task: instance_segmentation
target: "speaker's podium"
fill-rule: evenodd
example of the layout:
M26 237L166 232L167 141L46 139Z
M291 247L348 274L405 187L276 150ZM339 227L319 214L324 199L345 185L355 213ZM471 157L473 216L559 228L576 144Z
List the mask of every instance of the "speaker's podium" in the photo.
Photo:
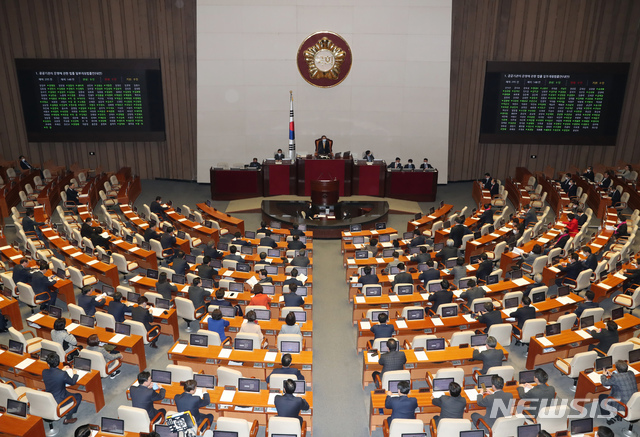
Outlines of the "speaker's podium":
M297 191L299 196L311 196L312 192L311 182L319 180L330 181L338 180L339 188L339 197L352 196L352 190L351 186L353 161L350 155L347 159L312 159L298 158L296 162L297 164Z
M331 180L311 180L311 201L314 206L328 206L337 205L339 198L339 191L340 185L337 179Z

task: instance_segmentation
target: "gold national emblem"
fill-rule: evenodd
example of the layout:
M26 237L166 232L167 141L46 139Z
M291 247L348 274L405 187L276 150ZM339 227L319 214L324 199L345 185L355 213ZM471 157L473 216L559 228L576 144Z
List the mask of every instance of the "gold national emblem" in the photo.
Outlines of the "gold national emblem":
M345 59L346 52L336 45L328 37L323 37L315 44L304 51L304 57L308 66L309 76L313 79L319 79L324 78L332 80L338 80L340 75L340 69Z

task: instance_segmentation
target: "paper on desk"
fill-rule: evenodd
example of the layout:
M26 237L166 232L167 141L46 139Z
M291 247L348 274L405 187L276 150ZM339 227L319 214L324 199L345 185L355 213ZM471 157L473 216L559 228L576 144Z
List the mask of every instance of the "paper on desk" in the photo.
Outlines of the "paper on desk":
M151 308L152 315L155 317L158 317L162 315L165 310L161 308L157 308L153 307L155 308Z
M435 219L436 217L437 216L430 215L426 217L430 218L428 219Z
M116 245L124 242L122 241L124 240L118 239L116 240L115 241L114 239L113 244L117 244Z
M420 294L423 300L428 301L429 297L429 294L427 293L422 293Z
M30 365L35 362L35 360L30 358L26 358L18 364L15 367L21 370L23 370Z
M416 351L414 352L415 356L418 361L427 361L429 360L427 354L426 356L426 352L423 350L421 351Z
M516 311L518 309L516 308L510 308L508 309L503 309L502 311L507 317L511 317L512 313Z
M95 259L96 260L92 260L86 263L86 264L90 266L95 264L99 263L99 260Z
M610 285L602 283L600 283L597 285L605 289L610 289L611 287Z
M278 353L269 351L265 353L264 360L266 362L275 362L276 360L277 354Z
M170 352L173 353L181 353L186 349L187 345L188 344L179 343L177 344L176 344Z
M115 334L109 341L112 343L118 343L127 336L123 335L125 334Z
M245 281L247 284L253 288L259 281L258 280L255 276L253 276L246 281Z
M553 345L553 344L551 341L544 337L541 337L537 340L545 347L549 347Z
M525 286L529 284L529 281L525 278L518 278L512 280L513 283L518 286Z
M133 277L134 278L129 279L129 282L135 282L140 281L143 277L141 275L137 275Z
M475 245L479 245L482 244L478 241L468 241L472 244Z
M524 252L523 250L517 247L516 247L511 251L514 253L518 255L522 255Z
M561 271L558 268L554 267L549 267L549 270L555 273L559 273Z
M76 372L78 376L78 380L82 379L85 375L89 373L88 371L80 370L76 369ZM74 378L73 369L67 369L66 372L69 376L69 377Z
M295 278L298 280L303 283L303 286L308 278L307 276L301 273Z
M490 287L485 285L483 287L482 285L483 290L487 292L491 292L492 291Z
M192 227L195 229L199 229L202 228L202 225L199 224Z
M235 394L235 390L223 390L223 392L220 397L220 402L223 402L230 403L233 401Z
M27 321L32 322L34 322L43 317L45 316L41 313L37 313L27 318Z
M550 240L546 238L542 237L541 237L536 240L540 243L545 244L549 242Z
M365 351L365 353L369 362L373 363L377 363L379 361L379 357L378 354L372 355L367 351Z
M476 319L472 316L470 314L466 314L462 316L464 317L464 318L467 322L472 323L476 321Z
M501 236L498 234L492 233L489 234L491 237L498 238Z
M348 237L351 236L351 232L343 232L343 235Z
M0 251L1 249L2 251L10 249L13 246L7 245L5 246L0 247Z
M49 240L53 240L60 239L60 237L56 235L54 236L49 237Z
M378 231L376 230L372 230L369 232L373 235L378 235Z
M371 322L367 320L363 321L360 321L360 325L361 329L366 330L370 330L371 328Z
M383 242L379 244L384 248L389 248L393 247L393 243L387 242Z
M224 272L223 276L228 277L233 275L234 271L228 270Z
M455 289L457 290L452 290L453 294L457 297L459 298L461 293L466 291L466 289Z
M472 402L476 402L478 397L478 393L476 389L474 388L470 389L465 389L465 393L470 401Z
M355 259L347 259L347 264L350 265L355 265Z
M398 296L396 295L389 295L389 300L392 302L398 302L400 301Z
M598 248L598 249L602 248L602 245L594 243L590 244L594 247Z
M78 252L73 253L68 256L70 256L74 258L78 257L84 253L82 251L78 251Z
M587 339L592 338L591 334L585 330L583 329L582 329L575 331L575 332L584 339Z
M275 403L275 396L279 394L277 393L269 393L268 401L268 405L274 405Z
M366 303L366 300L364 296L355 296L355 303L359 304L363 304Z
M406 321L404 320L396 320L396 326L401 329L406 329L407 327Z
M15 255L9 258L11 259L11 260L15 262L15 261L20 259L23 258L23 255Z
M194 395L199 397L202 398L203 398L204 393L205 393L202 388L197 388L194 393Z
M70 323L65 329L70 333L80 325L75 323Z
M388 275L388 280L392 282L395 280L395 275Z
M632 367L628 367L628 369L634 373L634 375L636 375L640 373L639 371Z
M601 383L601 374L598 373L594 371L593 371L588 374L589 379L593 382L597 384Z
M555 299L560 303L560 304L565 305L573 304L575 301L569 296L562 296Z
M619 273L614 274L614 276L620 279L625 280L628 278L624 275L618 272Z
M498 230L502 232L507 232L511 230L511 228L505 226L501 228Z
M435 326L443 326L444 324L441 318L431 318L432 322L434 325Z
M358 277L356 276L352 276L350 279L350 283L358 283Z
M412 221L411 223L416 226L420 225L420 222L416 221Z
M375 259L377 263L383 263L385 262L384 258L378 257L375 258Z
M70 250L74 248L74 246L70 245L67 246L63 247L62 246L62 250Z
M134 252L134 253L138 251L139 249L140 251L140 248L136 246L134 246L127 250L130 252Z
M438 398L443 396L446 392L444 391L435 391L433 392L432 393L432 398Z
M218 358L229 358L231 354L232 350L233 349L229 349L223 348L219 351Z
M469 266L466 266L468 271L475 271L476 269L476 267L472 265L467 265Z

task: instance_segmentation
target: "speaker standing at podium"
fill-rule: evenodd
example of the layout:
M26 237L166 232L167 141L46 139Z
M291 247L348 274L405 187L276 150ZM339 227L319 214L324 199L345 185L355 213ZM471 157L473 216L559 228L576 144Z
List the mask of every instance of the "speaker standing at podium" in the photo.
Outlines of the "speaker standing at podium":
M329 139L324 135L315 141L316 148L315 155L317 157L327 157L331 158L333 155L332 150L333 140Z

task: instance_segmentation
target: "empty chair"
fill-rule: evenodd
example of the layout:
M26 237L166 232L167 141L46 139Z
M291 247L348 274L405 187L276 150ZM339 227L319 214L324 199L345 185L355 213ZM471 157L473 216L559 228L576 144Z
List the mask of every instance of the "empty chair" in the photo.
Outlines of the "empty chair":
M513 415L497 418L490 428L483 418L478 419L478 423L482 423L489 432L489 437L514 436L518 435L517 427L525 424L525 417L522 415ZM479 429L483 429L480 426Z
M5 289L10 290L13 297L16 298L18 297L17 288L12 278L12 272L2 272L4 273L0 273L0 280L2 283Z
M183 382L192 379L194 374L193 369L187 366L170 364L166 366L166 370L171 372L171 382Z
M73 304L68 304L69 318L73 320L79 321L80 319L80 315L85 315L85 310L81 307L77 305Z
M58 421L77 406L77 400L72 396L67 397L60 403L56 402L52 394L48 392L36 390L30 390L26 392L26 397L30 407L30 414L42 417L49 425L49 430L46 435L50 436L57 435L59 431L56 426L57 421Z
M103 354L99 352L90 350L86 349L81 350L79 356L85 358L89 359L91 362L91 369L99 372L102 378L104 378L114 373L121 366L122 362L120 359L115 358L107 362Z
M512 291L514 292L509 292L505 293L502 303L503 307L505 306L504 302L508 299L517 298L518 300L518 305L520 305L522 301L523 293L524 292L518 291Z
M565 277L562 281L564 285L568 285L571 289L577 292L586 289L590 287L591 283L590 279L593 273L592 269L585 269L579 273L578 277L574 280L570 278Z
M66 353L61 344L50 340L42 339L41 344L40 342L42 348L55 352L58 356L61 362L68 364L72 363L74 358L78 351L78 348L73 348Z
M143 432L147 433L152 431L154 423L164 423L164 415L160 410L151 421L147 412L145 409L121 405L118 408L118 418L124 421L124 428L125 432L139 433Z
M158 240L152 239L150 241L149 239L151 250L155 252L158 260L163 260L170 257L173 252L173 248L163 249L161 244Z
M568 404L559 404L557 405L549 406L541 408L535 421L542 426L540 428L552 434L567 429L568 417L571 411L571 410Z
M616 295L613 299L613 303L620 305L630 310L634 309L640 305L640 287L637 287L631 296L623 293Z
M617 411L618 418L621 418L629 423L629 431L632 431L634 423L640 420L640 392L636 392L630 398L626 405L619 401L610 399L610 405L615 405L617 404L624 408Z
M594 317L594 323L601 321L604 313L604 309L602 308L589 308L585 310L581 314L580 318L581 318L587 317L593 315Z
M76 288L82 289L86 286L90 286L95 284L98 282L97 278L93 275L86 275L76 267L69 266L68 269L70 276L70 278Z
M259 427L259 423L257 419L252 422L243 419L219 416L216 421L216 431L220 431L233 432L237 433L237 437L256 437Z
M133 261L129 261L122 255L118 253L113 252L111 256L114 264L118 270L123 276L126 280L126 275L138 269L139 265Z
M218 381L217 383L219 387L230 386L238 387L238 380L243 377L242 373L237 370L222 366L217 368L217 377Z
M307 427L305 421L301 422L296 418L274 416L269 419L267 427L267 433L266 437L278 436L280 435L302 437L302 429Z
M569 313L571 314L566 314L559 317L557 321L561 324L561 331L563 331L571 329L574 325L577 319L577 317L575 313Z
M606 355L611 356L614 364L618 361L628 361L629 352L634 349L634 343L631 341L626 341L624 342L619 342L612 345L609 349ZM603 351L599 351L596 347L594 351L603 353Z
M238 339L243 339L252 340L252 349L254 350L263 348L262 346L264 345L267 340L263 338L263 339L262 343L260 340L260 336L258 334L254 333L238 332L235 338Z
M99 193L100 198L102 201L105 208L109 209L115 207L118 203L116 199L112 198L108 198L106 194L103 190L100 190Z
M467 431L472 429L472 424L470 420L466 419L452 419L444 418L440 420L436 427L435 419L432 418L430 424L430 433L431 437L436 437L439 435L442 437L449 437L458 435L462 431Z
M545 334L546 330L546 325L547 323L545 319L528 319L523 325L522 329L515 326L516 331L512 334L519 342L529 345L531 337L535 337L539 334Z
M580 372L590 368L594 368L595 361L599 355L594 351L588 351L575 354L572 358L557 358L553 366L563 374L577 381Z
M23 344L23 351L30 354L40 351L42 338L35 336L30 330L26 330L20 331L12 327L8 327L8 331L11 339L20 343ZM24 335L27 335L31 338L27 339Z
M18 293L18 297L19 301L24 303L30 307L32 313L34 312L34 308L39 305L49 302L50 298L49 294L45 292L35 295L34 291L30 285L20 282L17 285ZM56 302L51 302L52 305Z
M8 381L7 383L0 383L0 406L7 408L7 399L18 400L24 400L23 398L25 397L28 390L33 390L26 387L16 387L12 381Z
M499 344L503 346L507 346L511 344L511 340L512 326L514 326L509 323L504 323L500 324L495 324L490 326L487 335L495 337Z
M397 418L392 421L390 426L386 420L383 421L383 437L398 437L416 435L421 435L424 431L424 421L417 419L403 419Z
M176 305L176 308L178 317L183 318L187 324L186 332L191 332L191 329L189 325L191 321L198 320L203 316L206 311L205 307L197 308L199 309L194 308L193 302L189 299L184 298L180 297L176 297L174 301Z
M137 335L142 337L144 344L152 343L156 341L160 334L160 329L155 329L148 331L143 323L132 320L126 320L123 322L131 327L131 335Z
M456 332L452 334L451 338L449 341L449 347L459 346L461 344L470 344L471 340L471 336L475 334L475 332L471 330L466 330L464 331Z
M501 377L506 381L511 381L514 379L515 371L514 367L510 365L504 365L491 367L487 370L487 375L497 375Z
M115 330L115 318L110 314L99 311L94 314L95 319L96 317L96 326L103 328L108 329L112 331Z

